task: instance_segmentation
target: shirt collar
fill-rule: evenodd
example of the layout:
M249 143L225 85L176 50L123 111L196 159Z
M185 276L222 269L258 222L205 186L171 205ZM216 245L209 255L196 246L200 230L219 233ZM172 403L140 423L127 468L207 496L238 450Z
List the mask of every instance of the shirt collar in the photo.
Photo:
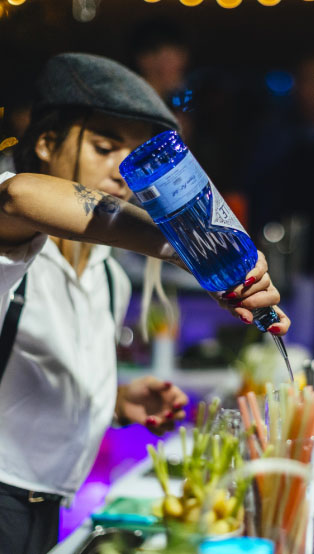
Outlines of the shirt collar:
M72 275L74 271L73 267L69 263L64 257L59 250L59 249L53 240L48 237L48 239L45 244L41 252L41 255L52 260L66 271ZM104 245L94 245L91 251L89 258L87 262L86 268L90 268L103 262L103 260L108 258L111 251L111 247Z

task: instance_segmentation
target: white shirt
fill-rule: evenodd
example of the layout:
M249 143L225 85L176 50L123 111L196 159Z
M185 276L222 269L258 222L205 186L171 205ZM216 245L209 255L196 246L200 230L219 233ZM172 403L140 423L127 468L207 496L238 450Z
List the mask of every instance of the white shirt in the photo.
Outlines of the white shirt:
M45 245L28 271L26 291L26 300L19 324L17 338L0 386L0 481L27 489L70 496L79 488L92 466L105 430L110 425L114 410L117 386L115 340L115 326L110 310L110 300L103 260L109 256L110 248L106 246L97 246L93 248L84 272L79 278L52 240L48 239ZM130 282L116 260L109 258L108 262L113 276L116 324L121 325L130 296ZM7 270L10 266L3 257L0 261L0 273L8 283Z
M10 299L10 290L23 276L32 262L36 255L42 247L45 242L47 237L44 235L38 235L32 240L25 243L17 248L10 249L6 248L4 252L0 244L0 331ZM0 174L0 185L6 180L15 175L9 172L4 173Z

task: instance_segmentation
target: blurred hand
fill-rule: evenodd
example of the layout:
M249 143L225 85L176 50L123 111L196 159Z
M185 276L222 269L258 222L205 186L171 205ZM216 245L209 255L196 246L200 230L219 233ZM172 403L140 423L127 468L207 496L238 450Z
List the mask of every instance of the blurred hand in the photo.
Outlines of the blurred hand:
M134 423L139 423L145 426L153 433L160 435L165 432L173 429L176 421L184 419L185 415L183 408L188 402L188 398L180 389L169 382L165 381L161 381L152 376L145 376L145 377L134 380L129 384L119 386L116 407L116 413L119 423L123 424Z
M230 290L223 294L219 293L210 293L217 300L221 307L229 310L234 317L239 317L245 324L253 324L253 318L252 309L273 306L280 319L279 323L275 323L267 330L279 336L286 334L291 324L290 320L282 310L277 305L280 300L280 295L278 291L272 283L269 275L267 272L268 267L264 255L258 251L258 259L255 267L247 275L244 283Z

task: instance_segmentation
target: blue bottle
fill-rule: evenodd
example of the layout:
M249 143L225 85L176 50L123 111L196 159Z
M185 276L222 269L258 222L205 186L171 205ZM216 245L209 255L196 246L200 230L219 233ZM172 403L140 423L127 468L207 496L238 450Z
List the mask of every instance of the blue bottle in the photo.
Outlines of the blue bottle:
M120 173L136 196L202 286L209 291L224 291L244 282L247 273L255 266L258 254L255 246L247 233L176 131L166 131L156 136L133 151L120 165ZM255 323L261 331L265 332L268 327L279 319L273 308L262 308L253 313Z

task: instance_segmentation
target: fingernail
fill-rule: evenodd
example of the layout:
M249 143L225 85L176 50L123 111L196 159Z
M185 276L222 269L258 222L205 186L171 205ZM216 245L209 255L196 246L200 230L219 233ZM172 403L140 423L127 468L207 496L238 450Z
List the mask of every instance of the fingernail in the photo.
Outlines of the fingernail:
M228 299L234 299L238 297L237 293L233 292L228 292L230 293L224 293L222 296L223 298Z
M167 390L168 389L172 386L172 382L168 381L164 381L164 386Z
M232 305L234 308L241 307L243 306L243 302L241 301L237 303Z
M173 409L176 411L180 410L183 406L183 404L178 402L179 403L174 403L173 405Z
M281 328L278 326L274 325L272 326L267 330L271 333L274 334L279 334L281 332Z
M156 419L154 418L156 417L151 416L146 419L146 424L148 425L155 426L157 423Z
M240 315L239 317L243 323L244 322L246 324L251 324L252 322L243 316Z
M256 282L256 278L252 276L252 277L249 278L244 281L244 286L247 287L251 285Z
M165 418L168 419L173 419L174 415L172 411L168 411L165 415Z

